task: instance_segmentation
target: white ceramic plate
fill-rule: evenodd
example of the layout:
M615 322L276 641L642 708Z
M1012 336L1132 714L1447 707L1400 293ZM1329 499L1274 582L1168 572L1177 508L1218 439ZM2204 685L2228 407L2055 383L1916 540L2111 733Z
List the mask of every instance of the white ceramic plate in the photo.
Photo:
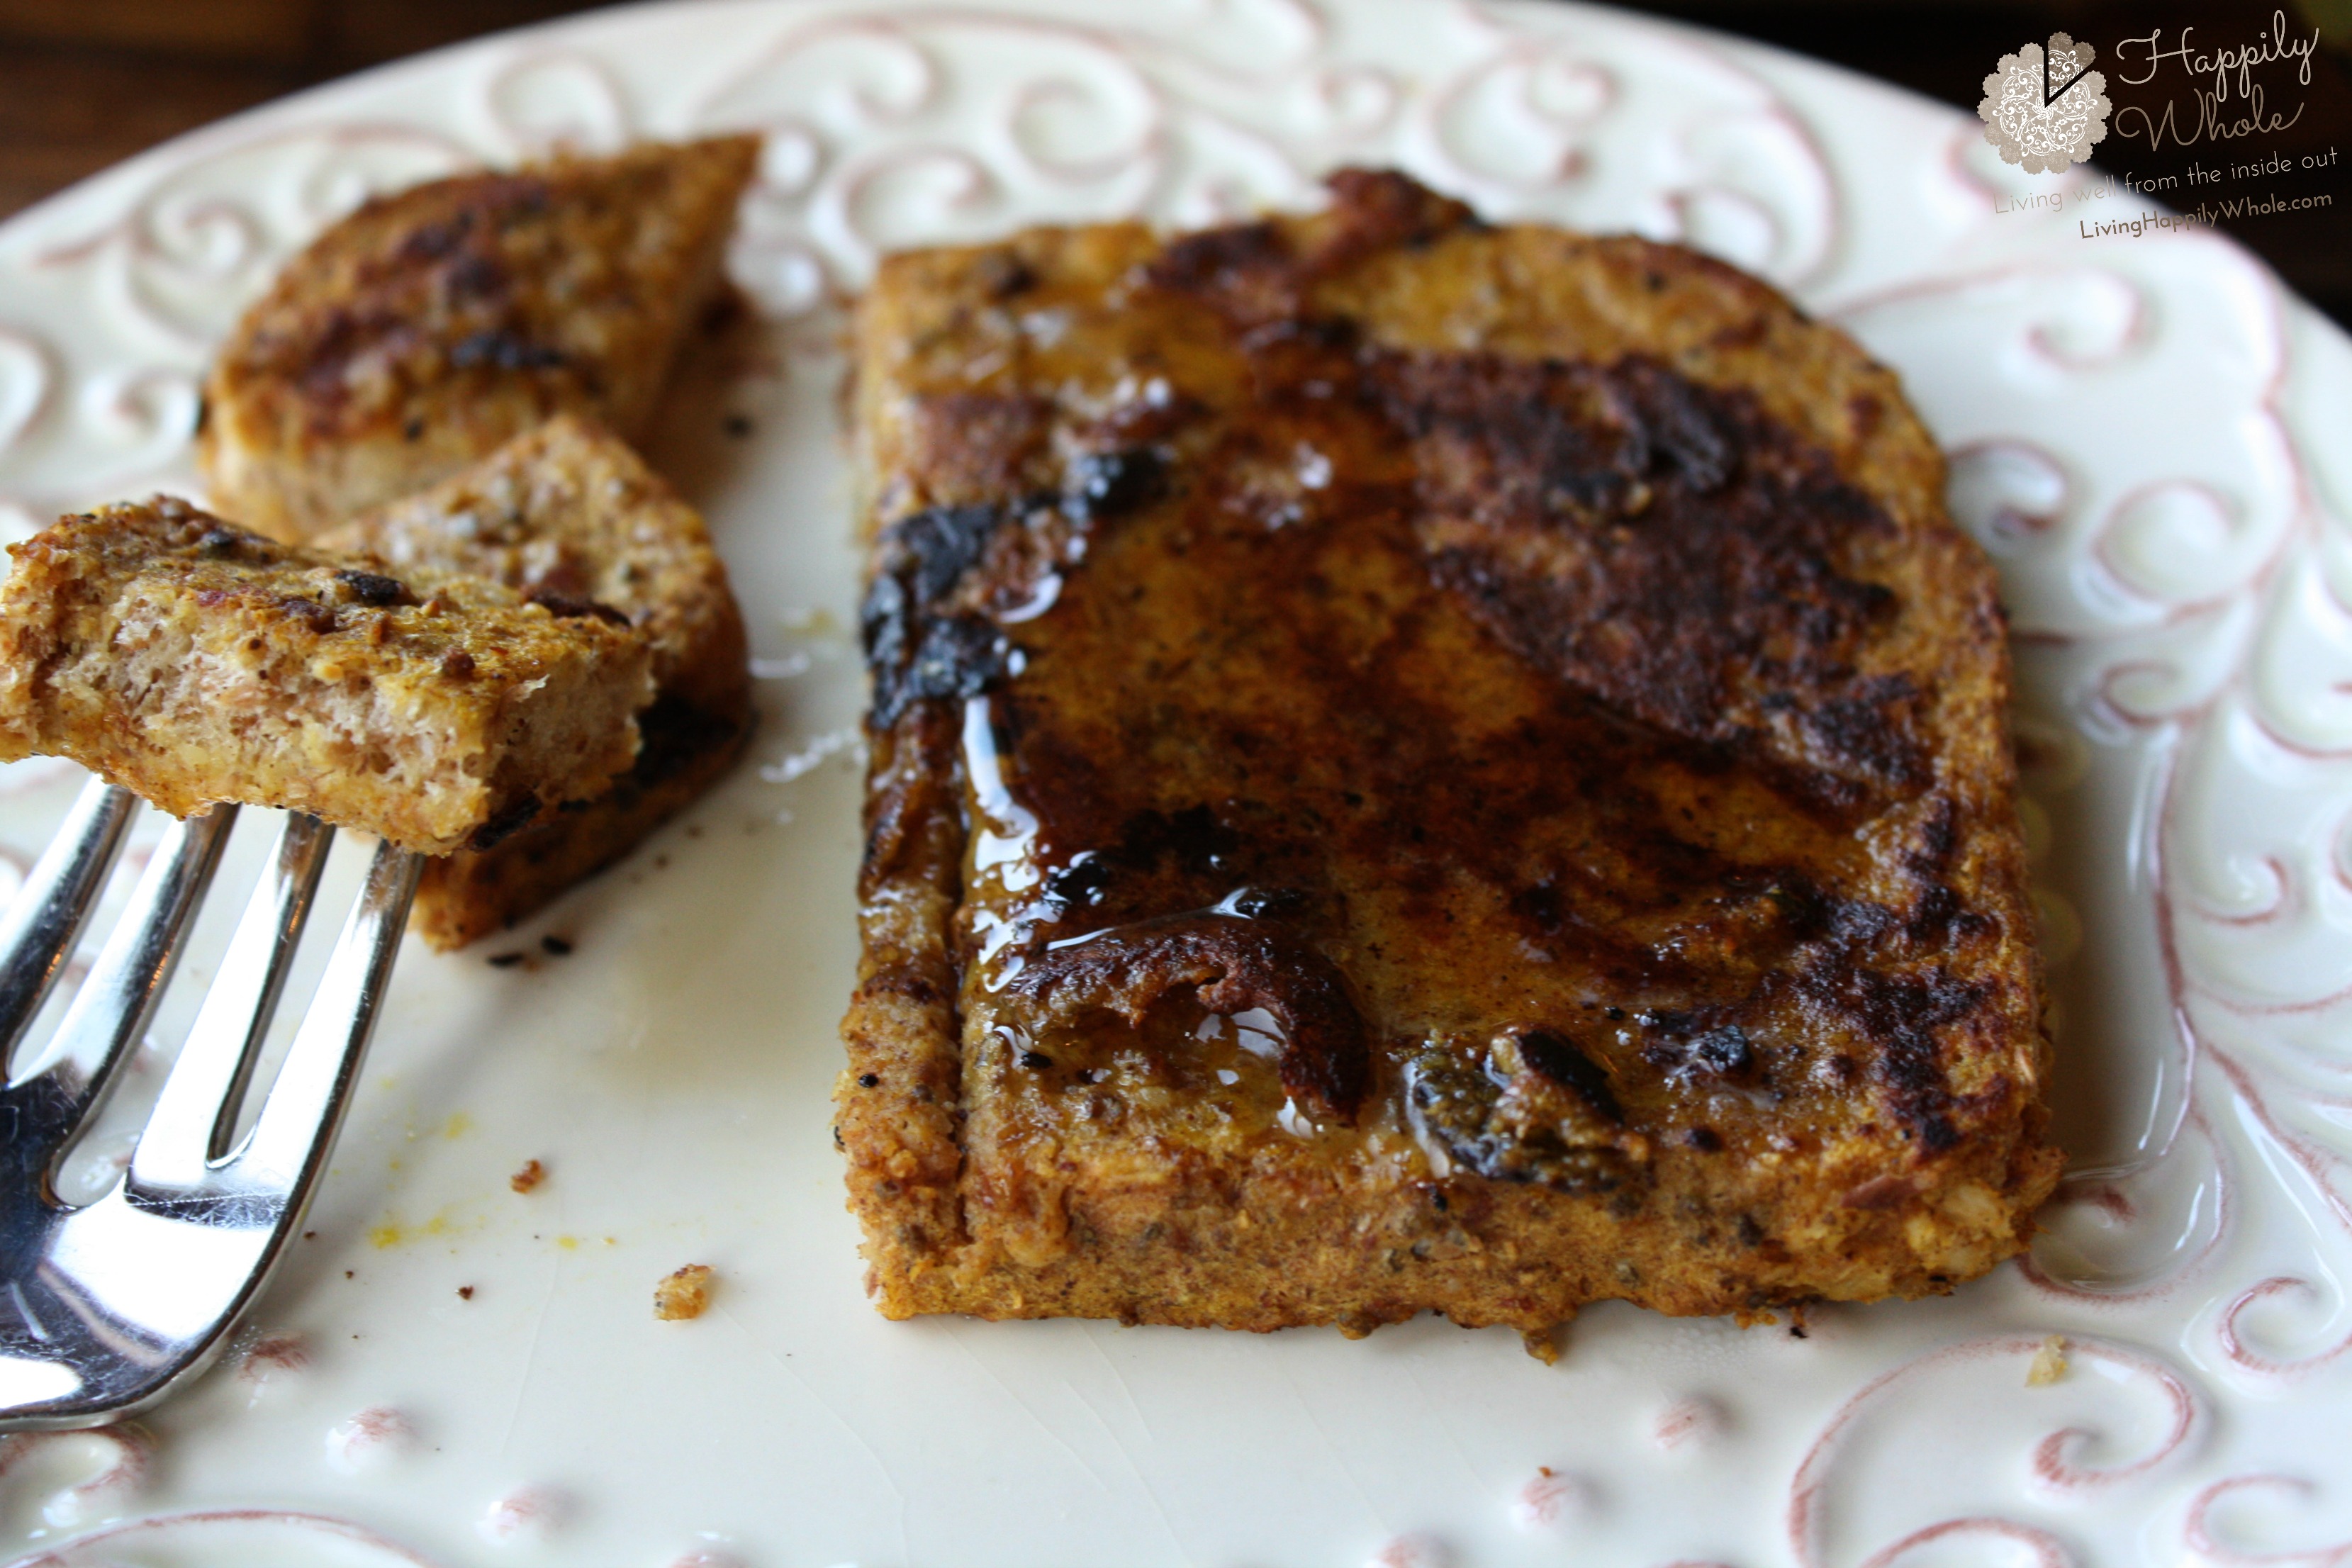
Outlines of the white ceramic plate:
M2062 188L2101 217L2131 197L2003 167L1967 118L1799 60L1592 9L1409 0L1183 0L1156 6L744 3L618 10L417 59L234 120L135 160L0 227L0 522L22 532L63 507L186 482L194 387L211 345L289 251L367 191L546 148L760 125L771 142L736 267L770 317L760 353L698 369L656 446L717 525L753 628L764 721L752 763L645 850L509 940L450 958L412 945L310 1238L224 1366L136 1429L0 1445L0 1552L55 1564L1780 1564L2340 1563L2352 1560L2352 347L2237 248L2203 236L2083 240L2074 211L1999 211L2019 191ZM1314 173L1341 160L1400 164L1487 212L1691 239L1773 278L1895 364L1955 461L1954 506L2001 562L2021 654L2032 831L2058 1006L2060 1131L2077 1168L2032 1258L1939 1301L1811 1312L1804 1335L1601 1308L1579 1321L1559 1367L1530 1362L1513 1335L1422 1321L1353 1344L1325 1331L1260 1337L1083 1324L883 1323L865 1304L826 1111L851 965L857 676L833 297L890 246L1136 212L1182 224L1312 199ZM0 837L21 866L63 806L71 771L37 763L0 773ZM654 1281L688 1261L719 1269L716 1307L698 1322L655 1322ZM2027 1383L2050 1334L2071 1347L2062 1379ZM534 1157L550 1177L525 1197L506 1178Z

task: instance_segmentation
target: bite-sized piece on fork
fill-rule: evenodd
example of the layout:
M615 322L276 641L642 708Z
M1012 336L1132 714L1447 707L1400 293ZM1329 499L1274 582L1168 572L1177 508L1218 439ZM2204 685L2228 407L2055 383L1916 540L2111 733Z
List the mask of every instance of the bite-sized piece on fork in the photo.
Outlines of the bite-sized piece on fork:
M248 525L289 541L438 481L561 411L592 413L630 439L642 435L682 342L718 295L738 204L757 166L759 138L734 135L683 144L645 143L607 158L562 157L514 171L460 174L374 199L335 225L292 261L232 333L208 379L199 450L213 502Z
M16 568L0 593L0 761L37 752L68 756L180 816L217 800L301 810L432 856L489 844L561 802L594 797L633 763L639 746L635 714L651 700L649 646L620 613L587 601L551 605L482 579L419 571L394 577L371 558L334 555L267 541L170 497L69 518L10 550Z
M21 545L0 598L0 757L64 753L100 772L0 923L0 1428L94 1425L142 1408L206 1363L282 1251L322 1167L376 1013L427 854L488 843L557 802L599 795L635 757L635 712L652 698L650 644L621 613L590 600L538 603L489 580L277 544L170 498L68 519ZM235 817L238 800L310 810L291 817L121 1179L97 1202L74 1207L58 1197L57 1165L104 1100L156 1008ZM236 1137L240 1108L319 885L333 831L322 815L383 837L361 899L250 1132ZM136 800L128 784L181 817L149 862L124 915L54 1033L34 1051L21 1049L118 855Z
M431 863L419 890L414 925L435 948L452 949L513 922L622 856L715 783L741 755L751 722L746 633L726 572L701 516L609 429L589 418L564 414L433 489L320 535L320 546L376 555L394 574L462 573L489 579L551 605L590 601L619 610L651 643L655 697L636 719L644 739L635 764L592 801L572 803L488 849L460 852Z

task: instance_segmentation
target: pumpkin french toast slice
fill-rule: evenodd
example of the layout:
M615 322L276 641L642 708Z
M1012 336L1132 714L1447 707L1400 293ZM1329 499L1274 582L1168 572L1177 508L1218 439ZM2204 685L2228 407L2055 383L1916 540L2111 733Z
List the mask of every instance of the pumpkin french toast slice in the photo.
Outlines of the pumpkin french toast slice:
M564 156L514 171L464 174L373 199L330 228L290 263L236 327L208 377L198 448L213 505L257 530L291 541L441 480L562 411L592 415L629 439L643 435L682 342L717 298L739 201L757 165L759 139L736 135L682 144L645 143L604 158Z
M2006 719L2010 668L1991 568L1944 511L1942 459L1890 373L1759 281L1681 247L1527 225L1496 226L1397 175L1344 171L1325 210L1175 237L1118 223L887 258L856 316L856 414L871 555L864 625L873 682L860 978L846 1019L836 1121L880 1310L1360 1331L1425 1310L1543 1337L1585 1302L1615 1298L1684 1315L1942 1292L2021 1250L2062 1162L2044 1139L2047 1050Z
M644 742L634 764L593 799L570 802L487 850L459 852L425 868L411 923L435 947L447 951L513 923L579 880L619 858L723 775L741 755L751 724L745 629L728 576L701 516L613 433L585 416L562 415L509 443L481 462L421 494L366 514L320 537L324 547L374 554L394 570L466 574L496 581L529 599L557 605L590 602L619 611L650 643L654 696L636 718Z

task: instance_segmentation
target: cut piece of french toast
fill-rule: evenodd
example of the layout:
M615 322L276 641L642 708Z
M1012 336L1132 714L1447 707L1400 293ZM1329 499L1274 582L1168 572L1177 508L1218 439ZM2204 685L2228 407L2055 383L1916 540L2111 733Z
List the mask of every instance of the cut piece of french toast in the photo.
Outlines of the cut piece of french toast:
M2042 1006L2006 721L2010 671L1993 572L1944 511L1942 459L1889 372L1759 281L1679 247L1479 221L1400 175L1337 174L1328 210L1171 237L1128 223L890 257L856 316L856 414L872 553L864 628L873 679L860 980L846 1017L836 1122L880 1310L1361 1331L1424 1310L1540 1336L1592 1300L1702 1315L1943 1291L2021 1249L2062 1162L2044 1139Z
M651 644L654 698L637 718L644 742L634 764L596 798L572 802L487 850L460 852L426 867L410 923L435 947L447 951L509 925L623 855L722 775L740 758L751 727L745 626L703 518L614 434L586 416L560 416L436 487L322 533L321 546L373 554L396 572L462 573L490 579L532 599L557 605L592 603L619 611Z
M488 581L413 570L396 574L376 561L281 544L235 527L172 497L69 517L9 551L16 564L0 593L0 761L37 753L67 756L181 816L217 800L294 808L433 856L491 843L557 804L602 795L638 752L636 714L651 696L651 648L621 617L594 606L539 604Z
M563 157L513 172L462 174L373 199L330 228L287 267L224 345L206 384L198 451L214 507L250 527L298 542L331 523L434 484L560 412L589 413L632 440L643 434L682 342L715 300L739 201L757 165L759 139L741 135L681 144L646 143L605 158Z

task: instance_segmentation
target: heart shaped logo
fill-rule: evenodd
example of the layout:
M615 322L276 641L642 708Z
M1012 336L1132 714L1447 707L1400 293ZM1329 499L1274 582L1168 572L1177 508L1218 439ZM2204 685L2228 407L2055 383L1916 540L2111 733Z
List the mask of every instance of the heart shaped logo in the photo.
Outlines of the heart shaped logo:
M2001 59L1998 69L1984 79L1979 114L1987 124L1986 140L1999 149L2004 160L2032 173L2056 172L2090 158L2094 145L2105 138L2110 102L2104 93L2104 75L2089 68L2096 52L2090 43L2077 44L2064 32L2052 34L2046 47L2030 43Z

